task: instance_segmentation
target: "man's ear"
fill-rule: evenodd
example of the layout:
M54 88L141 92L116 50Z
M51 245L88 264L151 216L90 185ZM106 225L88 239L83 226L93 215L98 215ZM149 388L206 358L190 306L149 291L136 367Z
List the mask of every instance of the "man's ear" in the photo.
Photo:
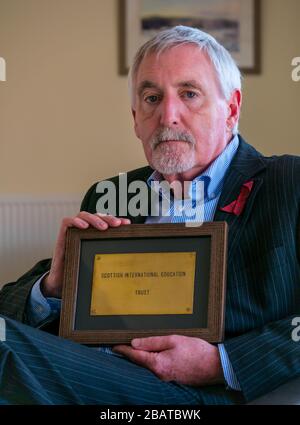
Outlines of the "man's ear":
M242 102L242 95L240 90L237 89L233 91L229 101L228 102L228 108L227 125L227 129L232 130L239 119L241 106Z
M136 112L132 107L131 110L134 122L134 130L137 137L139 138L138 126L136 120Z

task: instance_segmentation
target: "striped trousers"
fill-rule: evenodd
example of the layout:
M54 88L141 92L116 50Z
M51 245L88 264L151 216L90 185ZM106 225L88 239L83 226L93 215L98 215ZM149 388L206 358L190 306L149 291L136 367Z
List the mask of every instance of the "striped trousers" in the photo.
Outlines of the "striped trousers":
M182 385L172 382L163 382L150 371L131 362L124 358L99 351L58 337L4 317L6 327L5 340L0 341L0 404L36 404L55 405L59 404L98 405L147 405L151 404L172 405L230 404L242 402L235 392L225 390L224 386L217 386L198 388Z

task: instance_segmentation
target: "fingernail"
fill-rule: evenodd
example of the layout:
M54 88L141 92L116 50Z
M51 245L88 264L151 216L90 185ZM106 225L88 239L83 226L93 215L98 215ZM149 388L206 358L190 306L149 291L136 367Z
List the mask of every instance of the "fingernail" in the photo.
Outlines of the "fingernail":
M141 345L141 341L138 339L133 339L132 342L132 346L137 347L139 347Z

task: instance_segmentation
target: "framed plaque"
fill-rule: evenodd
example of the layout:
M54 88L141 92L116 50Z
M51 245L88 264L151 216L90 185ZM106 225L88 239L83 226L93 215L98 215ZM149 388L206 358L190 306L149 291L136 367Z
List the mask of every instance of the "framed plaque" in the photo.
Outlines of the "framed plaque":
M227 238L227 224L223 222L209 222L197 227L187 227L183 224L132 224L100 231L93 229L82 230L70 228L67 233L64 282L60 326L60 336L85 344L106 344L129 343L133 338L158 335L178 334L203 338L210 342L219 342L223 339L224 323Z

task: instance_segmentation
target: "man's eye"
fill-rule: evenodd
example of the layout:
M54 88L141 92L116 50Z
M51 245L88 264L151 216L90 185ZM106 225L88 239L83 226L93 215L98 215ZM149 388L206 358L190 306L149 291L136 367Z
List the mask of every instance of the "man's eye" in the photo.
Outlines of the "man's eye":
M147 96L145 99L146 102L149 103L156 103L158 100L158 96L156 95L149 95L151 96Z
M191 91L187 91L186 93L185 91L185 96L190 99L191 99L197 96L197 95L196 93Z

